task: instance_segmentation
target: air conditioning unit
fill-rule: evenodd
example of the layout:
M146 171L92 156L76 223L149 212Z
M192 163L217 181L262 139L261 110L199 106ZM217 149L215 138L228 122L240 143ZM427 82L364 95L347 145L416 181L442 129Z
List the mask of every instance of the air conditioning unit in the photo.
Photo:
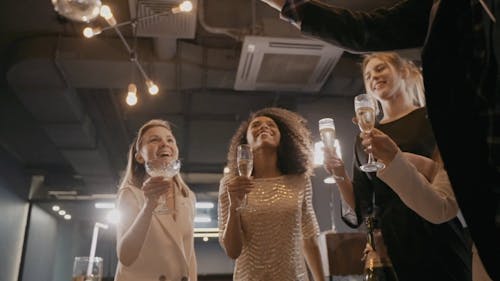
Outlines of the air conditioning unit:
M338 61L343 51L344 50L322 41L310 39L296 38L281 38L250 36L246 36L243 44L234 88L237 90L276 90L310 92L316 92L320 90L324 83L329 77L332 70Z

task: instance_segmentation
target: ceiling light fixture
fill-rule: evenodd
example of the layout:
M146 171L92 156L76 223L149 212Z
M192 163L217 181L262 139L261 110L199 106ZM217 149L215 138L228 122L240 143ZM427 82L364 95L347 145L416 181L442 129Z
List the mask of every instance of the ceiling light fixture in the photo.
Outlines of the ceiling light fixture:
M114 209L115 207L115 203L111 202L96 202L94 205L96 209Z
M130 56L130 60L139 70L144 80L149 93L154 96L159 93L159 86L153 82L146 73L144 69L137 58L135 50L135 43L134 46L134 51L128 44L119 28L126 25L131 24L133 29L133 35L136 40L136 33L135 29L137 22L160 16L171 15L169 14L186 13L192 11L193 7L192 3L189 1L183 1L183 2L169 10L141 17L135 18L131 20L119 23L118 24L109 6L105 5L99 5L100 8L99 15L105 19L108 24L108 27L85 27L82 34L87 38L91 38L109 29L114 29L114 30L127 50ZM138 102L137 93L137 88L132 80L128 87L128 90L126 98L126 103L130 106L134 106ZM53 0L53 2L58 2L58 0ZM132 84L134 88L130 88ZM68 17L68 18L72 19L74 18ZM54 4L55 8L56 4Z
M214 207L214 203L212 202L196 202L196 209L213 209Z
M101 0L80 0L76 1L72 0L52 0L52 3L56 12L65 17L69 19L81 22L89 22L95 19L99 15L101 6Z

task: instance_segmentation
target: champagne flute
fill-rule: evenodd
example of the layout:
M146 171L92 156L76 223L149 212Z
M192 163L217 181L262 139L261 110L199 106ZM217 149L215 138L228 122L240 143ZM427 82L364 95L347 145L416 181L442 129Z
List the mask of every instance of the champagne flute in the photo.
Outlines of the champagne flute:
M247 144L240 144L237 149L237 162L239 175L249 178L251 176L253 168L253 155L251 146ZM246 193L241 204L236 210L245 210L252 211L253 209L248 206L248 197Z
M101 281L103 273L103 259L99 257L95 257L91 258L87 257L75 257L74 260L73 266L72 281Z
M368 94L360 94L355 97L354 102L355 109L358 125L361 131L365 133L369 133L374 127L375 123L375 117L376 102L374 98ZM375 172L384 168L385 166L383 163L375 161L372 153L370 152L368 156L368 162L360 166L360 169L365 172Z
M181 163L178 159L168 162L161 158L157 158L146 162L145 167L147 173L152 177L163 177L168 180L173 180L171 179L180 172ZM158 205L154 212L158 214L167 214L173 212L167 205L167 199L165 194L161 194L158 200Z
M331 118L323 118L318 121L320 136L325 148L328 148L332 150L332 151L336 151L335 138L336 140L336 132L334 122L335 121ZM344 177L335 175L333 171L330 171L332 174L333 179L338 180L344 180Z

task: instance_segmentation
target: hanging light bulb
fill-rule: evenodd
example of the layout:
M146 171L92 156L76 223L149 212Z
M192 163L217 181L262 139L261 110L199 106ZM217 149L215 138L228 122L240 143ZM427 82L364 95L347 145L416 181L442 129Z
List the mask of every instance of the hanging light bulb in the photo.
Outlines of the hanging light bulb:
M135 106L133 105L137 104L137 94L136 96L137 90L136 86L134 83L130 83L128 86L128 91L126 99L126 103L130 106Z
M155 95L159 92L159 88L158 87L152 80L148 79L147 81L146 79L146 84L149 92L151 95Z
M100 16L104 18L108 23L111 26L115 26L117 22L116 21L111 11L110 7L106 5L102 5L100 9Z
M183 1L181 4L173 8L172 9L172 13L176 14L177 13L184 12L188 12L192 11L193 7L191 1Z
M83 31L83 35L87 38L91 38L96 35L100 34L102 31L103 30L99 27L93 27L95 28L89 27L85 27Z
M65 17L69 19L81 22L89 22L95 19L99 14L101 6L101 0L52 0L52 3L56 12Z

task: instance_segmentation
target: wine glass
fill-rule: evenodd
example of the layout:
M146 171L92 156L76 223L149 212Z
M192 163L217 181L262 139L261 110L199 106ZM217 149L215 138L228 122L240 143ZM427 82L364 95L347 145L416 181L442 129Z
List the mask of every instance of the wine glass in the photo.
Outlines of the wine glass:
M327 147L333 151L336 151L336 147L335 143L336 137L336 132L334 122L335 121L331 118L323 118L318 121L320 136L325 148ZM335 175L333 171L331 171L332 176L334 180L344 180L344 177Z
M72 281L101 281L103 273L103 259L99 257L95 257L91 258L87 257L75 257L74 260L73 266Z
M237 162L239 175L249 178L251 176L253 168L253 155L251 146L247 144L240 144L237 149ZM251 211L254 209L248 206L248 201L247 194L245 194L243 200L241 204L236 210L246 210Z
M368 94L360 94L355 97L354 102L355 109L358 125L361 131L365 133L369 133L374 127L376 114L375 113L376 106L376 102L374 98ZM368 162L360 166L360 169L365 172L375 172L384 168L385 166L383 163L375 161L372 153L370 152L368 156Z
M145 165L146 172L152 177L163 177L168 180L170 180L179 173L181 166L181 161L177 159L169 162L161 158L157 158L152 160L147 161ZM159 196L158 205L155 210L155 213L160 214L164 214L171 213L171 209L167 207L166 199L167 199L165 194Z

